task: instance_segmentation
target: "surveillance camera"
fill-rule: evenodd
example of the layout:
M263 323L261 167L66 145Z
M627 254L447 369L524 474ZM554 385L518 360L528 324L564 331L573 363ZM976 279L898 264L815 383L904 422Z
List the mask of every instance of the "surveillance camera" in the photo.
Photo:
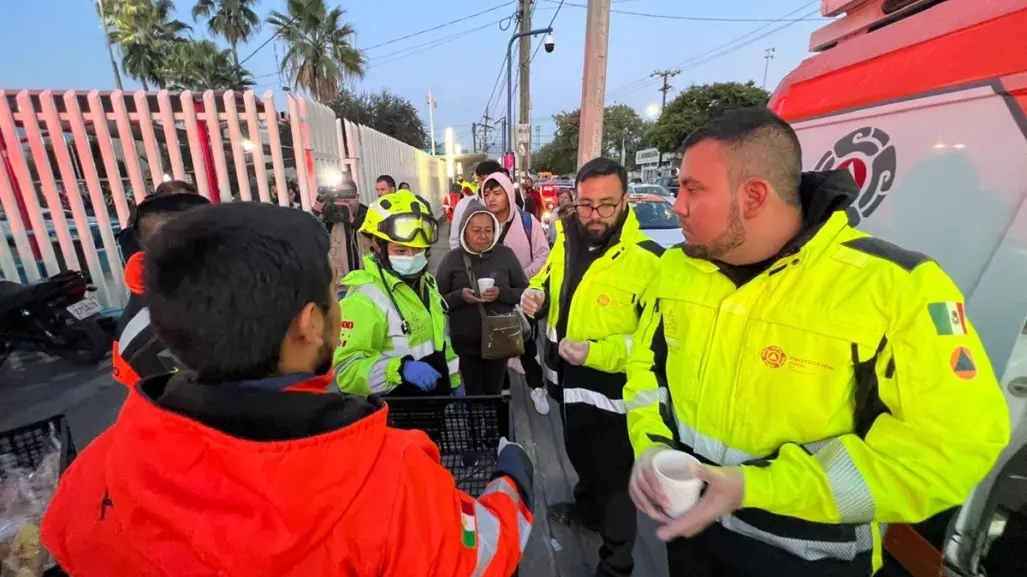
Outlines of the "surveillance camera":
M555 49L555 39L551 33L545 36L544 41L544 47L547 53L552 53Z

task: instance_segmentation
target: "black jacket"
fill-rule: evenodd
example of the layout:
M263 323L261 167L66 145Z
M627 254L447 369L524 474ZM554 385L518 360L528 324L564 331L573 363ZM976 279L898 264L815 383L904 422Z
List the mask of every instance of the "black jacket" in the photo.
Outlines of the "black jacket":
M441 261L436 276L439 290L449 307L449 322L452 344L457 354L470 355L479 354L481 349L481 318L478 306L466 302L461 295L462 288L473 288L477 296L477 286L472 286L465 267L464 254L470 259L471 270L476 278L493 277L499 292L498 300L483 305L487 314L509 314L518 303L523 292L529 284L515 253L509 247L497 243L501 228L493 215L494 235L492 248L482 253L472 253L464 240L464 231L468 221L476 214L492 214L479 202L473 199L465 211L460 223L461 247L448 252Z

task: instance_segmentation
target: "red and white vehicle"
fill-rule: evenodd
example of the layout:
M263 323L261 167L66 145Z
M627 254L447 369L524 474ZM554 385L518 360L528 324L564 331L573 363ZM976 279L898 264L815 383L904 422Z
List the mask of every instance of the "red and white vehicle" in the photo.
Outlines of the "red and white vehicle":
M821 0L824 16L842 16L813 34L810 48L816 52L783 80L771 99L770 107L794 125L802 143L805 169L849 168L862 190L849 211L861 228L904 247L932 255L954 279L966 295L967 306L1008 399L1013 439L990 476L982 482L963 507L915 526L891 525L885 542L890 556L882 575L987 577L1027 575L1027 370L1027 117L1027 0Z

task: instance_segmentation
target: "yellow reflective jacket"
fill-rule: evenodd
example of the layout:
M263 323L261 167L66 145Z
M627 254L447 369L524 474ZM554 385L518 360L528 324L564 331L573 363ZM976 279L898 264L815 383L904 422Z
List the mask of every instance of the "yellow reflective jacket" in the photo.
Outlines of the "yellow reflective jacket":
M548 382L564 386L562 401L569 404L582 403L603 410L623 415L625 411L622 399L625 363L631 349L632 335L637 328L642 294L655 275L663 249L641 231L633 212L629 209L619 235L613 239L606 250L576 279L568 271L568 267L580 266L584 259L579 255L588 250L573 232L558 228L558 236L546 263L530 282L530 286L545 291L548 310L544 374ZM563 337L576 341L589 341L589 352L583 367L562 366L556 346ZM557 377L562 367L565 372L563 380Z
M349 291L340 303L341 315L340 339L333 357L333 378L342 392L360 395L394 393L398 395L417 394L417 390L403 379L401 371L404 360L420 360L431 364L441 375L436 388L437 394L447 394L446 387L457 388L461 383L458 358L451 345L443 301L437 290L435 278L426 272L419 282L423 298L407 283L379 266L372 255L365 255L363 269L350 272L341 282Z
M851 176L837 172L804 175L801 189L809 229L762 272L738 287L732 279L739 270L692 258L677 250L668 251L646 298L645 311L628 365L625 392L630 436L636 455L658 443L681 447L707 462L727 466L742 465L745 490L743 508L707 530L730 540L733 555L758 559L758 540L789 552L793 561L819 563L824 575L867 575L881 565L881 523L916 522L961 503L992 466L1010 436L1005 402L980 340L963 313L963 296L948 276L926 256L899 248L848 226L844 208L855 194ZM810 214L812 204L823 207L822 215Z

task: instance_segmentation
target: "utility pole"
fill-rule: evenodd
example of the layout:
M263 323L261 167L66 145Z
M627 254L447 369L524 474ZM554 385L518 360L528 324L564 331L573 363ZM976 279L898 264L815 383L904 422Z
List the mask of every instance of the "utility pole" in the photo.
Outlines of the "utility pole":
M772 47L765 50L765 61L766 59L763 81L761 87L765 90L770 61L775 58L775 48Z
M478 126L476 123L472 123L472 133L471 131L472 139L472 152L477 153L479 145Z
M541 135L540 137L541 126L536 124L535 129L535 137L533 145L533 151L537 151L541 146Z
M531 37L529 33L531 29L531 12L532 0L519 0L520 8L520 30L521 36L519 42L519 72L520 90L519 97L520 101L519 106L520 111L519 124L530 124L530 75ZM531 148L526 146L524 155L517 160L516 166L526 173L530 170Z
M435 157L435 139L433 113L434 110L437 106L437 102L433 97L430 86L428 89L428 94L426 98L426 102L429 108L429 118L431 141L431 155Z
M662 92L661 113L665 107L668 92L672 89L669 83L669 79L681 73L679 69L670 70L656 71L651 74L650 77L663 77L663 82L662 86L659 90Z
M603 119L605 103L605 95L611 0L588 0L584 67L583 74L577 166L580 167L588 161L601 155L602 151Z
M490 119L487 109L483 116L483 121L477 124L477 126L481 131L481 149L487 156L489 151L490 143L490 132L495 128L495 123L490 123Z
M109 30L108 30L103 0L97 0L97 6L105 42L112 67L116 88L123 91L123 87L116 59L114 54L113 47L110 41Z

